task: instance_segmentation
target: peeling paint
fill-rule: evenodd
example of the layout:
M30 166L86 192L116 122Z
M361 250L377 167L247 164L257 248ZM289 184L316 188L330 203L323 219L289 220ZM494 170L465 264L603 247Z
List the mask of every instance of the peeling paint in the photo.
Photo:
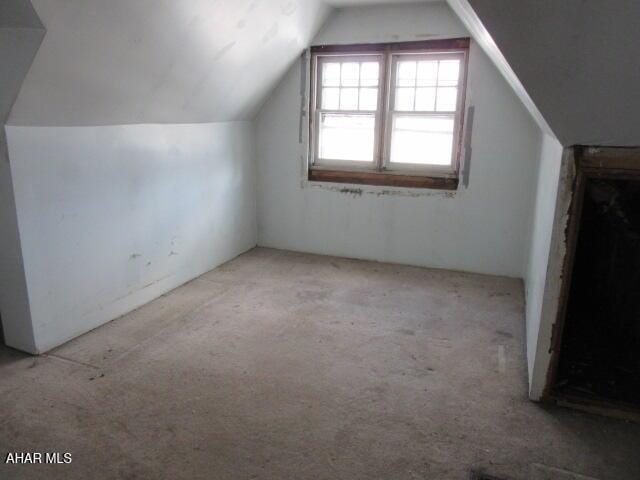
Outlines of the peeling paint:
M304 190L306 188L319 189L327 191L358 196L367 195L373 195L377 197L389 196L394 197L403 197L416 198L427 197L456 198L458 191L449 191L422 189L403 188L391 189L376 186L350 187L346 187L335 184L320 182L311 182L304 178L301 182L301 186Z
M527 319L528 323L533 320L538 322L538 328L528 332L528 354L532 356L529 360L530 378L530 399L536 401L542 400L547 392L546 388L549 379L548 375L552 360L554 330L559 310L564 266L567 249L567 228L576 174L573 149L565 149L563 153L560 167L554 213L549 217L552 223L550 243L548 248L547 265L544 271L543 282L541 294L541 308L537 319ZM527 300L529 305L534 304L534 300L529 293Z
M355 197L358 196L362 196L362 189L356 188L343 188L339 190L340 193L352 195Z

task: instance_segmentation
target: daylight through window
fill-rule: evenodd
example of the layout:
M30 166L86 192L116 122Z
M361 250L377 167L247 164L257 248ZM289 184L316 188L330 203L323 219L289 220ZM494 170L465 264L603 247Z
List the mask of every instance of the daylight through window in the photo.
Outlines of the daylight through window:
M469 39L354 46L328 46L312 48L311 129L311 158L309 179L314 180L451 188L457 187L457 180L464 107L465 82Z

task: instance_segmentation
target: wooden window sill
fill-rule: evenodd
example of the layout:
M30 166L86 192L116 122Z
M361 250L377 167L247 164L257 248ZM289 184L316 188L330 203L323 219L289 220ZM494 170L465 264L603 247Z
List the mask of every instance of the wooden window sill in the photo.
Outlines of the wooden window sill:
M459 182L458 178L434 177L419 175L409 175L393 174L381 172L362 172L335 170L319 170L309 169L308 181L360 184L367 185L418 188L446 190L457 190Z

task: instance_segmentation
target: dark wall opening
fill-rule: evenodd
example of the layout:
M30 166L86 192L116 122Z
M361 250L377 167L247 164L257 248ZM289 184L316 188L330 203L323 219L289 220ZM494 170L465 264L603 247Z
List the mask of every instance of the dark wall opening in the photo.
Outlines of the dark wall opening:
M586 178L584 189L584 196L577 239L558 366L554 389L556 394L592 398L640 407L640 180L618 180L598 178Z

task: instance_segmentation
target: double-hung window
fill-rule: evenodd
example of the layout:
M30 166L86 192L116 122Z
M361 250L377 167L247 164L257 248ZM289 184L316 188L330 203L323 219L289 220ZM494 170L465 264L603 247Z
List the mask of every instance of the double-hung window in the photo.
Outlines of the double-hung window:
M465 96L465 86L469 39L455 39L376 45L322 46L311 49L310 143L309 179L319 181L456 189L458 181Z

